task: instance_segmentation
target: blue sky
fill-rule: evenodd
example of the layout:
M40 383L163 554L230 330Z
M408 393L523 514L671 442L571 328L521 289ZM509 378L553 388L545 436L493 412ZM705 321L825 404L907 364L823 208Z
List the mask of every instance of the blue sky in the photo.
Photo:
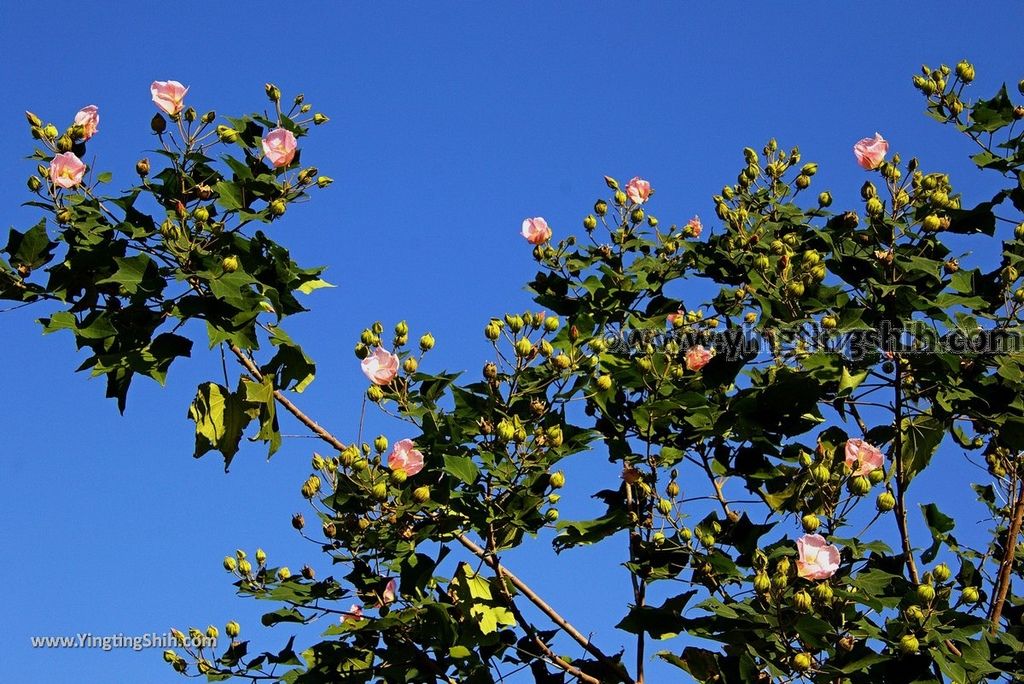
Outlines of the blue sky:
M854 206L864 176L849 152L854 141L880 130L903 156L919 155L927 168L949 170L969 200L985 199L991 185L968 163L969 142L929 121L909 80L920 64L971 58L977 66L976 97L1023 76L1019 2L993 2L967 12L960 3L714 3L515 3L498 8L484 3L131 3L11 3L3 10L0 118L8 132L0 149L0 202L6 223L23 229L39 220L34 209L21 207L32 147L23 124L23 109L62 124L86 103L101 108L100 135L88 146L98 168L114 172L114 185L131 183L134 163L151 143L149 82L174 78L190 86L189 104L230 114L264 107L263 83L272 80L289 96L300 91L333 121L304 140L303 160L336 179L335 185L273 226L274 237L290 246L299 263L327 264L336 289L317 292L290 331L319 363L319 378L302 399L308 411L348 440L354 436L363 381L351 348L365 324L407 318L415 336L429 328L438 340L432 367L477 371L488 353L481 332L488 317L530 305L522 286L535 272L529 249L516 233L523 217L544 215L558 235L574 231L604 186L601 175L648 177L658 192L650 210L664 221L683 222L697 212L713 224L710 196L736 177L744 145L759 147L772 135L821 165L814 187L833 190L837 206ZM31 308L3 315L5 448L0 453L0 542L8 578L0 621L0 680L29 682L174 681L158 652L42 651L29 649L29 634L138 634L238 618L249 638L256 634L260 606L235 597L219 560L236 547L267 549L272 561L297 567L320 558L291 532L289 517L304 506L298 493L314 443L292 438L270 464L255 446L241 453L226 476L215 454L194 462L186 410L197 383L216 376L219 362L198 343L195 359L176 365L165 389L139 381L121 418L98 382L72 373L80 361L69 336L42 337L34 320L45 311ZM629 594L616 549L552 558L546 551L516 554L514 567L611 651L626 643L611 631ZM597 490L604 457L570 463L566 500ZM563 577L578 562L591 581L584 593ZM937 495L970 496L937 477L917 485L935 487ZM284 633L258 637L259 647L280 647Z

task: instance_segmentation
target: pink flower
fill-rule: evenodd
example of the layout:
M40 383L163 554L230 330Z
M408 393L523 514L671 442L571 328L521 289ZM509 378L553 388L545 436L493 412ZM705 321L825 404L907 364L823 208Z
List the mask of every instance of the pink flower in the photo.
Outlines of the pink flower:
M349 621L355 621L363 619L363 609L361 605L357 604L353 604L346 613L341 618L342 623Z
M290 165L298 148L295 136L288 130L281 128L276 128L268 133L262 140L265 155L274 167L284 167Z
M874 446L860 439L850 439L846 441L845 452L845 462L853 471L853 476L864 476L882 467L884 458L882 452Z
M361 368L363 373L375 385L385 386L391 383L398 373L399 361L398 357L378 346L374 352L361 361Z
M628 183L626 189L626 194L631 201L636 204L643 204L649 199L652 193L651 186L649 182L638 177L634 177Z
M174 115L180 112L184 107L184 97L189 89L176 81L154 81L151 85L151 93L153 101L157 107L169 115Z
M100 118L98 112L98 107L94 105L88 105L80 110L76 115L74 119L74 124L82 126L83 130L83 140L89 140L98 130L98 126Z
M709 362L714 355L714 351L706 349L701 345L696 345L688 350L685 357L687 369L691 371L699 371Z
M414 448L414 443L409 439L403 439L396 443L388 457L387 464L390 469L394 471L403 471L409 476L413 476L422 470L423 466L423 457L422 453Z
M702 232L703 228L701 221L698 216L695 216L689 220L685 227L689 229L690 234L695 238L699 238Z
M862 139L854 145L853 150L858 162L864 169L871 170L876 168L882 163L889 148L889 144L880 134L876 132L875 137Z
M816 580L826 579L830 577L838 570L840 557L838 548L828 544L822 535L814 534L812 535L804 535L796 540L798 552L797 570L799 576L807 579Z
M387 581L382 593L378 595L378 601L370 608L379 608L395 602L396 598L396 581L392 578Z
M65 152L54 157L49 166L49 176L54 185L67 189L73 188L81 183L87 166L73 152Z
M522 226L521 234L530 244L537 245L543 244L551 239L552 235L552 231L544 218L539 217L524 219Z
M674 326L677 319L683 318L685 316L685 312L682 309L674 313L668 314L667 319L668 324Z

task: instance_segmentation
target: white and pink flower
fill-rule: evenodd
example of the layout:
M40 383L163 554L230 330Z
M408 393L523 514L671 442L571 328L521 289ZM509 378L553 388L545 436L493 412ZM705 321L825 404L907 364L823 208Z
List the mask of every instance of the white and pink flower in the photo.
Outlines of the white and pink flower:
M403 471L408 476L412 476L420 472L424 465L423 455L419 450L415 449L413 441L409 439L403 439L396 443L388 457L387 462L388 468L394 471Z
M539 217L525 219L522 223L521 234L531 245L540 245L550 240L552 236L552 231L544 218Z
M100 119L97 105L88 105L75 114L74 124L82 127L82 139L85 141L89 140L97 132Z
M70 189L77 186L81 183L87 167L73 152L65 152L54 157L49 166L49 176L54 185L66 189Z
M804 535L796 540L798 553L797 572L800 577L813 580L820 580L829 578L839 569L840 555L838 548L827 543L823 536L816 534Z
M889 144L880 134L876 132L874 138L866 138L862 139L855 144L853 148L854 153L860 166L867 170L872 170L878 168L884 160L889 148Z
M714 351L707 349L701 345L697 345L692 347L686 352L685 361L687 369L691 371L699 371L708 364L714 355Z
M626 190L627 197L635 204L643 204L647 202L652 193L651 183L638 177L634 177L627 183Z
M297 150L297 140L292 132L282 128L276 128L269 132L262 140L264 154L274 167L285 167L292 163Z
M882 452L876 447L860 439L848 439L845 448L845 463L851 469L854 476L866 476L871 472L882 467L884 460Z
M172 116L181 112L184 107L184 97L189 89L179 82L171 80L172 81L154 81L151 85L151 93L152 99L156 106L167 114Z
M378 347L361 362L361 369L365 376L375 385L385 386L391 383L398 374L399 362L398 356Z

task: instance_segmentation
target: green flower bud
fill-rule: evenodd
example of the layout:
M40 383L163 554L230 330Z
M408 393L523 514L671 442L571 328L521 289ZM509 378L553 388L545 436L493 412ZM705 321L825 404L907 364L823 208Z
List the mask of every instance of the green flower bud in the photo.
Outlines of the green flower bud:
M315 113L313 117L313 123L318 126L323 124L329 121L329 118L325 115L321 113Z
M801 522L803 529L808 533L813 533L821 526L821 522L818 516L812 513L802 516Z
M200 118L201 123L206 124L212 123L216 117L216 112L211 110L203 114Z
M941 563L932 570L932 575L937 582L946 582L951 576L951 571L948 565L944 563Z
M56 139L59 134L58 129L51 123L42 128L42 134L45 139L50 140Z
M235 558L231 556L226 556L223 561L223 566L225 570L232 573L236 570L237 566L237 562Z
M872 197L867 200L865 210L868 215L876 217L881 216L884 212L884 206L881 200L876 197Z
M975 604L979 602L980 598L980 592L975 586L966 586L961 591L961 595L964 602L970 604Z
M670 481L666 488L666 493L668 497L673 498L677 497L680 492L680 488L677 482L673 480L674 481Z
M403 369L407 374L411 374L415 373L418 369L418 361L413 357L409 357L404 360L403 365Z
M28 178L27 182L27 186L31 192L35 192L39 190L42 186L42 182L38 176L33 175Z
M755 591L760 594L766 594L771 588L772 584L770 579L767 574L763 572L759 572L754 576L753 584Z
M836 328L838 324L838 320L836 316L832 315L827 315L822 318L821 323L823 328L827 330L832 330Z
M278 217L284 214L286 210L286 202L282 199L276 199L271 201L268 207L271 216Z
M893 510L896 504L896 500L894 496L890 491L880 493L876 501L876 508L881 512L887 512Z
M238 561L238 570L241 575L247 575L251 573L252 567L251 562L247 559L244 558Z
M408 478L408 473L404 470L398 469L390 472L390 478L393 483L400 486L406 482Z
M583 226L587 232L593 231L597 226L597 220L595 216L591 214L585 217L583 221Z
M281 97L281 93L279 89L274 85L270 83L265 83L265 92L269 100L275 103L280 101Z
M871 488L871 482L865 477L859 476L850 479L847 485L847 488L850 493L856 496L862 496L868 493Z
M972 64L964 60L958 63L956 67L956 74L959 79L966 84L971 83L975 77L975 70Z
M533 344L526 338L520 338L515 344L515 351L517 356L521 358L528 356L533 350Z
M1002 277L1005 283L1009 284L1015 282L1019 277L1019 272L1015 267L1011 266L1006 266L1002 271Z
M668 516L672 513L673 505L670 500L662 498L658 502L657 507L659 512L664 516Z
M334 182L332 178L325 176L319 176L316 181L317 186L320 188L325 188Z
M238 141L238 135L237 131L230 127L223 125L219 125L216 130L218 137L222 143L232 144Z
M926 584L920 584L916 590L916 595L919 600L924 603L929 603L935 598L936 592L933 586Z
M435 339L429 332L420 337L419 343L420 349L425 352L430 351L435 345Z
M42 122L37 115L29 111L25 111L25 115L26 119L30 126L37 127L42 126Z
M609 390L612 386L612 380L611 376L607 375L601 375L596 382L597 387L599 391L605 391Z
M801 169L799 174L807 176L812 176L816 174L818 169L818 163L808 162Z
M549 479L549 483L552 488L558 489L564 486L566 479L563 471L556 471L555 473L551 474Z
M639 208L635 208L630 214L630 218L631 222L635 224L643 221L645 214L643 210Z
M792 666L795 671L802 672L810 669L813 664L813 658L809 653L801 652L792 656L791 661Z
M597 200L594 206L594 213L598 216L604 216L607 212L608 204L603 200Z
M831 470L825 465L820 463L814 467L811 472L812 477L819 483L827 483L831 478Z
M617 190L614 194L613 198L616 205L622 206L626 204L627 198L626 194L622 190Z
M240 626L238 622L234 621L229 621L225 626L225 632L229 637L233 639L237 637L240 633Z
M512 440L515 433L515 429L512 423L502 419L498 424L496 433L499 440L505 442Z
M800 174L796 178L794 183L797 188L802 190L808 188L811 183L811 180L809 176Z
M63 153L68 152L72 149L74 144L72 138L66 134L59 137L56 143L57 151Z
M797 592L793 596L793 605L796 610L800 612L809 612L812 607L812 596L806 591L802 590Z
M194 122L197 118L197 114L196 110L192 107L188 107L182 114L183 118L189 123Z
M922 219L922 229L928 232L936 232L940 230L942 221L936 214L931 214Z
M373 497L378 500L384 500L388 497L388 493L387 484L381 482L374 485L371 492Z
M833 596L833 589L828 583L819 583L814 586L812 592L814 599L823 604L827 605L831 603Z
M384 397L384 393L382 389L377 385L371 385L367 390L366 395L369 400L375 403L380 402Z
M545 516L545 521L553 523L558 520L559 516L559 511L555 508L551 508L546 511Z
M430 489L426 486L420 486L413 490L412 495L414 501L421 504L426 503L430 498Z
M798 281L794 281L789 283L787 287L787 291L790 296L799 298L803 296L805 292L805 286L802 282Z
M910 655L917 653L919 649L919 640L912 634L905 634L900 640L898 648L901 654Z
M255 556L257 562L259 566L265 565L267 557L265 551L260 548L257 548Z
M174 650L167 650L163 651L163 657L164 661L168 663L172 663L179 659L179 657Z
M380 435L375 438L373 443L377 453L382 453L387 450L389 443L387 439L384 435Z

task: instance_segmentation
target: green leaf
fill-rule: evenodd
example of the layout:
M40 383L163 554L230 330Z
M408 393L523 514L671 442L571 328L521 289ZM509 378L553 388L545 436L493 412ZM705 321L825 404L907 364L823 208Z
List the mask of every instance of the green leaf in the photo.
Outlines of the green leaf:
M457 455L443 455L445 471L468 485L475 483L479 475L479 469L471 458Z
M121 285L125 291L131 294L137 294L141 288L147 295L158 292L163 288L165 281L159 276L157 266L147 254L141 254L131 257L113 257L118 268L114 274L107 278L97 281L98 284L113 283Z
M224 457L226 471L237 451L245 428L251 420L246 410L245 401L219 384L208 382L199 386L197 394L188 411L188 418L195 422L196 438L194 456L198 458L212 450L218 450Z
M902 437L901 454L906 482L909 483L913 477L927 467L932 457L945 436L946 428L942 423L930 415L925 414L911 419L903 419L902 424Z
M240 185L226 181L221 181L215 184L214 188L218 195L216 203L228 211L241 209L246 206L243 200L243 193Z
M690 599L698 593L694 589L667 599L661 606L633 606L628 615L619 622L615 627L633 634L640 634L645 632L655 639L661 640L674 637L685 631L687 622L683 617L683 612Z

